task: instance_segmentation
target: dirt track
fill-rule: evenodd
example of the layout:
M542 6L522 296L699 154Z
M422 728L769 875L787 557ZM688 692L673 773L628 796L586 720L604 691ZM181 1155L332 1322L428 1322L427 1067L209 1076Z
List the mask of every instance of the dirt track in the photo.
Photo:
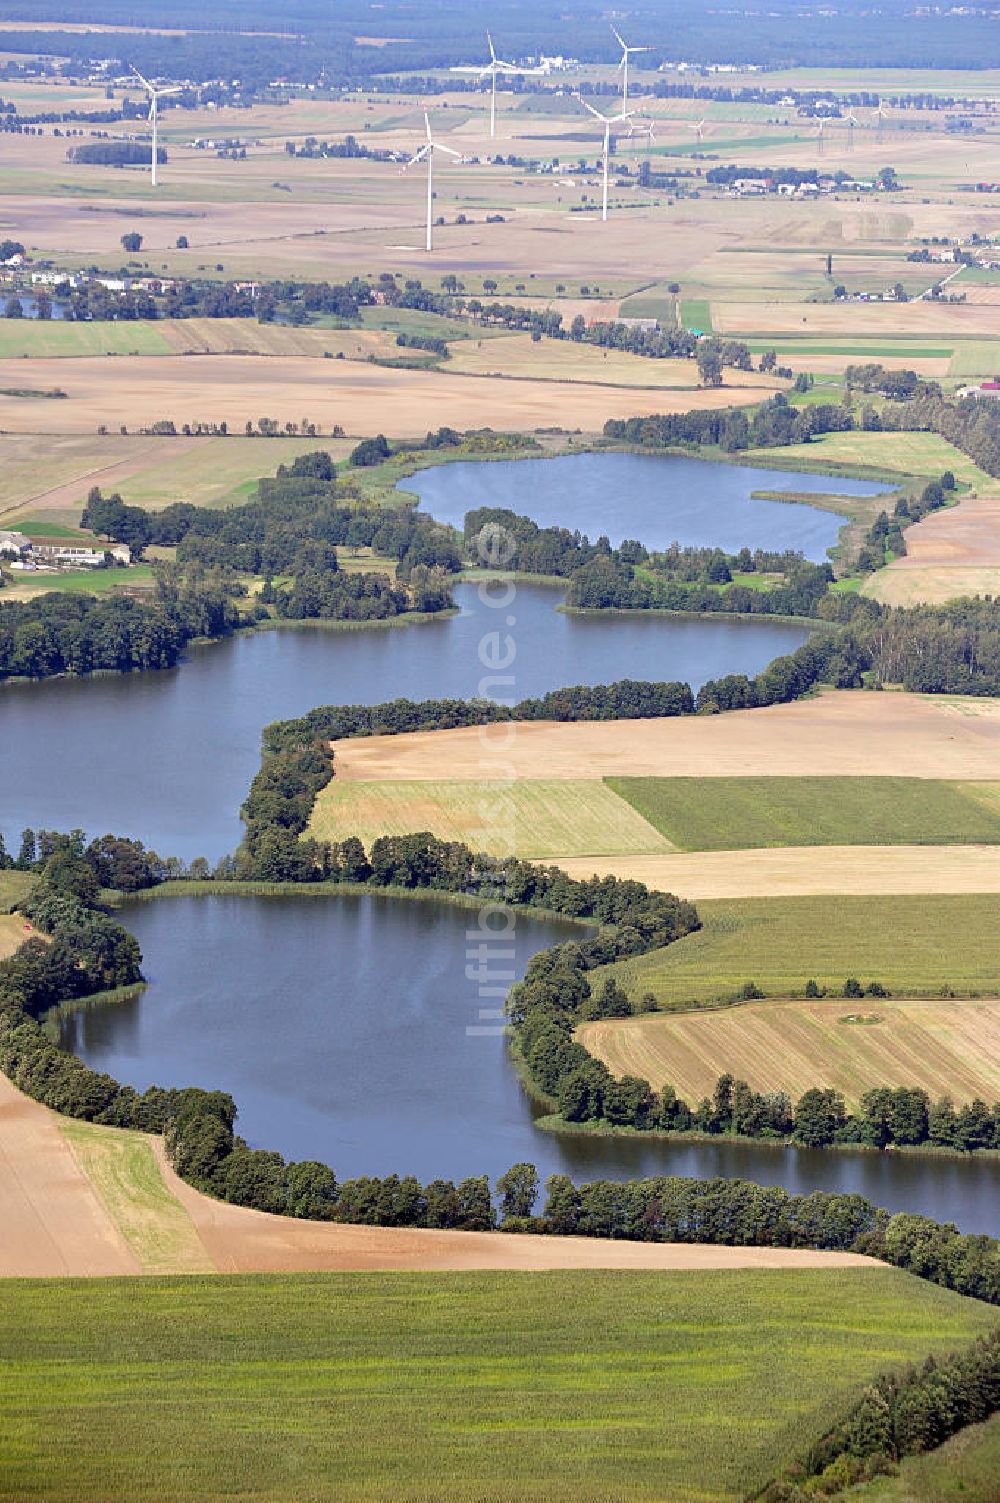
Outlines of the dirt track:
M161 1139L153 1141L166 1185L187 1212L213 1266L220 1272L506 1269L534 1270L583 1268L650 1269L821 1268L870 1265L872 1260L855 1255L758 1248L638 1244L585 1239L344 1226L297 1221L219 1203L186 1186L164 1162ZM4 1076L0 1077L0 1277L84 1276L140 1273L140 1264L96 1194L60 1130L58 1116L20 1094Z
M840 691L785 705L726 714L671 719L570 724L539 722L341 741L334 746L337 777L360 779L472 779L512 777L593 778L617 775L646 776L886 775L981 780L1000 780L1000 701L930 698L908 694Z

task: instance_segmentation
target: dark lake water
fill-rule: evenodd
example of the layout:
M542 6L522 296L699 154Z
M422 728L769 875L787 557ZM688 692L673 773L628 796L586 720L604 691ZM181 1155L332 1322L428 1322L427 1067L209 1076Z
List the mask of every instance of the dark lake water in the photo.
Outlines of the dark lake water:
M745 545L777 550L798 549L810 560L823 561L845 519L832 512L804 504L751 498L754 491L779 491L871 496L886 490L885 484L702 461L678 455L655 456L621 453L592 453L540 459L453 463L423 471L402 481L399 488L419 495L421 508L461 529L466 511L484 505L509 508L545 526L562 525L588 534L592 540L605 533L615 545L628 536L652 548L664 548L674 541L686 546L717 546L734 553Z
M138 1087L194 1084L231 1090L240 1108L239 1131L254 1145L328 1162L341 1178L362 1174L413 1173L424 1179L486 1173L493 1179L517 1160L534 1161L542 1174L621 1178L660 1173L741 1176L803 1192L819 1189L859 1192L890 1208L921 1212L970 1230L1000 1234L1000 1162L806 1151L738 1145L558 1136L539 1131L494 1023L481 1021L477 985L465 978L467 944L480 942L476 913L449 904L372 897L205 897L163 899L124 908L121 918L141 943L149 989L135 1002L79 1012L63 1022L63 1042L92 1065ZM532 951L580 933L578 927L517 916L513 961L494 961L522 972Z
M259 764L261 729L266 723L330 703L375 703L399 697L473 696L520 700L562 686L630 678L687 680L695 689L707 679L733 672L758 673L776 656L793 650L805 640L805 630L775 622L579 616L558 612L559 591L518 585L513 601L485 605L478 587L463 584L455 590L462 614L419 625L351 631L283 628L193 649L179 668L158 672L0 685L0 827L10 845L24 826L122 833L140 838L165 855L218 857L238 846L242 831L237 812ZM490 683L479 656L485 634L500 630L514 641L511 683Z

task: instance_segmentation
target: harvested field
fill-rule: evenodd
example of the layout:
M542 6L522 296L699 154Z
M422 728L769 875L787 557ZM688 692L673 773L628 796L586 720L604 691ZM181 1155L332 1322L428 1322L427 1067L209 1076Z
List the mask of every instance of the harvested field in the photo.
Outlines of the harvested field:
M341 330L259 323L253 318L198 318L183 319L89 322L32 319L0 320L0 358L77 358L91 356L118 356L192 354L235 354L323 358L327 354L355 360L398 355L394 338L380 330Z
M443 839L464 841L479 850L543 859L573 855L581 856L670 850L670 843L624 800L598 780L524 780L513 782L361 782L336 778L319 793L307 831L318 839L333 840L356 834L367 847L379 836L432 831Z
M1000 900L991 895L802 896L698 902L703 929L659 951L608 968L634 997L651 991L663 1007L685 1006L693 1001L731 1001L749 979L771 998L801 993L810 977L831 991L840 989L850 975L866 983L876 979L898 996L939 995L945 986L960 994L1000 995ZM866 999L863 1011L877 1010L874 999ZM590 977L600 985L603 969Z
M0 1074L0 1209L5 1233L0 1243L0 1277L87 1276L102 1273L286 1272L319 1270L596 1269L828 1269L871 1266L871 1260L853 1255L774 1249L607 1242L601 1240L354 1226L296 1220L229 1205L200 1194L177 1177L165 1161L161 1139L67 1120L23 1096Z
M534 1496L558 1503L627 1497L637 1503L733 1503L756 1492L857 1402L875 1375L963 1347L996 1319L988 1307L892 1269L848 1271L644 1274L422 1275L160 1280L90 1284L28 1282L5 1289L0 1319L9 1460L0 1487L4 1502L103 1503L110 1497L286 1500L430 1503L445 1498L510 1503Z
M125 501L155 509L183 499L202 505L225 505L248 498L261 475L274 473L280 463L289 463L299 454L323 448L339 460L352 445L338 439L278 438L264 440L233 435L223 438L161 438L110 434L101 436L5 434L0 438L0 453L4 466L4 492L0 500L2 524L40 514L50 520L77 523L89 489L96 484L106 492L119 491Z
M487 732L474 728L340 741L335 747L337 779L435 780L446 766L452 779L477 779L491 746L499 749L514 778L530 778L543 768L547 778L758 776L891 776L1000 781L1000 701L837 690L804 701L714 716L635 721L576 723L535 722L496 726Z
M0 1074L0 1226L0 1277L84 1276L138 1273L139 1263L113 1221L62 1134L58 1117L22 1096Z
M372 434L392 413L391 432L398 437L421 436L439 424L444 411L457 429L489 425L524 430L559 425L598 431L609 417L730 405L741 406L761 399L759 388L675 392L620 390L583 382L563 385L541 381L466 377L448 372L390 369L348 361L319 361L304 357L273 357L265 362L250 356L203 356L196 361L178 356L123 358L110 367L102 359L38 360L31 364L32 385L44 389L60 385L69 400L0 397L0 427L18 433L89 433L104 423L139 428L169 418L177 424L208 419L237 429L264 413L283 424L306 416L327 431L337 422L351 435ZM24 380L21 362L0 360L0 389L18 387Z
M869 894L1000 893L1000 846L914 846L817 845L774 849L726 850L674 854L559 858L559 865L575 878L612 874L645 882L652 887L674 891L692 899L790 896L802 894L865 893Z
M977 1098L992 1103L1000 1094L1000 1000L922 1001L867 999L860 1004L841 998L816 1001L785 1000L750 1003L722 1010L585 1023L575 1036L616 1075L633 1074L656 1083L669 1083L691 1104L712 1093L720 1073L734 1073L757 1091L785 1091L794 1101L812 1086L837 1089L851 1110L857 1110L864 1091L877 1086L922 1087L933 1100L949 1094L959 1105Z
M906 354L906 336L943 335L975 339L1000 336L1000 305L974 305L913 301L906 303L821 303L712 301L715 333L726 335L764 337L783 334L879 337L888 347L896 343L899 354Z
M26 938L30 937L33 931L31 926L23 916L15 912L8 914L0 914L0 960L4 959L11 955Z
M684 851L731 850L753 847L840 846L991 844L1000 842L1000 812L995 805L999 785L944 783L925 779L881 778L771 778L608 779L609 785L675 846Z
M907 554L865 581L864 593L890 604L937 603L963 595L995 593L1000 589L1000 498L994 497L960 501L956 507L934 513L906 531ZM996 480L991 488L999 489Z

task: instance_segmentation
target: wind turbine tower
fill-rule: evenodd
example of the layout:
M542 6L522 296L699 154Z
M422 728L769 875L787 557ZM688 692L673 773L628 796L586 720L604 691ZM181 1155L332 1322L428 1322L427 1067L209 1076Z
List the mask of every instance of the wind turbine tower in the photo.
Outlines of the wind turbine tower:
M630 121L633 111L623 111L614 115L606 115L597 110L578 93L574 93L574 97L596 118L604 124L603 159L602 221L606 223L608 216L608 188L611 127L613 123Z
M433 248L433 164L435 151L442 151L459 160L463 159L461 153L433 139L428 113L425 113L426 142L402 169L404 173L411 167L426 159L427 163L427 204L426 249L429 253Z
M490 103L490 139L495 137L497 75L511 75L520 74L530 76L541 75L544 70L540 68L524 69L497 57L491 34L488 30L487 35L491 61L483 65L472 65L452 66L449 71L484 78L489 76L491 80Z
M647 52L651 50L648 46L631 46L626 43L614 25L611 25L611 29L622 50L622 57L617 69L623 73L623 112L628 110L628 91L629 59L632 54Z
M132 72L150 95L150 108L148 117L152 127L151 172L151 184L154 189L157 185L158 125L158 99L183 92L182 87L157 88L133 66Z

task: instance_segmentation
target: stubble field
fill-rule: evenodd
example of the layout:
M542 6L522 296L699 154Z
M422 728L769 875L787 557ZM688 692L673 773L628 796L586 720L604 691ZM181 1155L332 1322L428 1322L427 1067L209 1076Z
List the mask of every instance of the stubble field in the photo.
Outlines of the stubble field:
M616 1075L637 1075L656 1084L669 1083L692 1105L713 1092L718 1075L729 1071L760 1092L785 1091L794 1102L810 1087L834 1088L843 1095L849 1110L856 1110L865 1090L878 1086L921 1087L933 1100L949 1094L958 1105L977 1098L992 1103L1000 1093L1000 1001L918 1001L840 998L817 1001L783 1000L751 1003L710 1012L586 1022L575 1036Z

